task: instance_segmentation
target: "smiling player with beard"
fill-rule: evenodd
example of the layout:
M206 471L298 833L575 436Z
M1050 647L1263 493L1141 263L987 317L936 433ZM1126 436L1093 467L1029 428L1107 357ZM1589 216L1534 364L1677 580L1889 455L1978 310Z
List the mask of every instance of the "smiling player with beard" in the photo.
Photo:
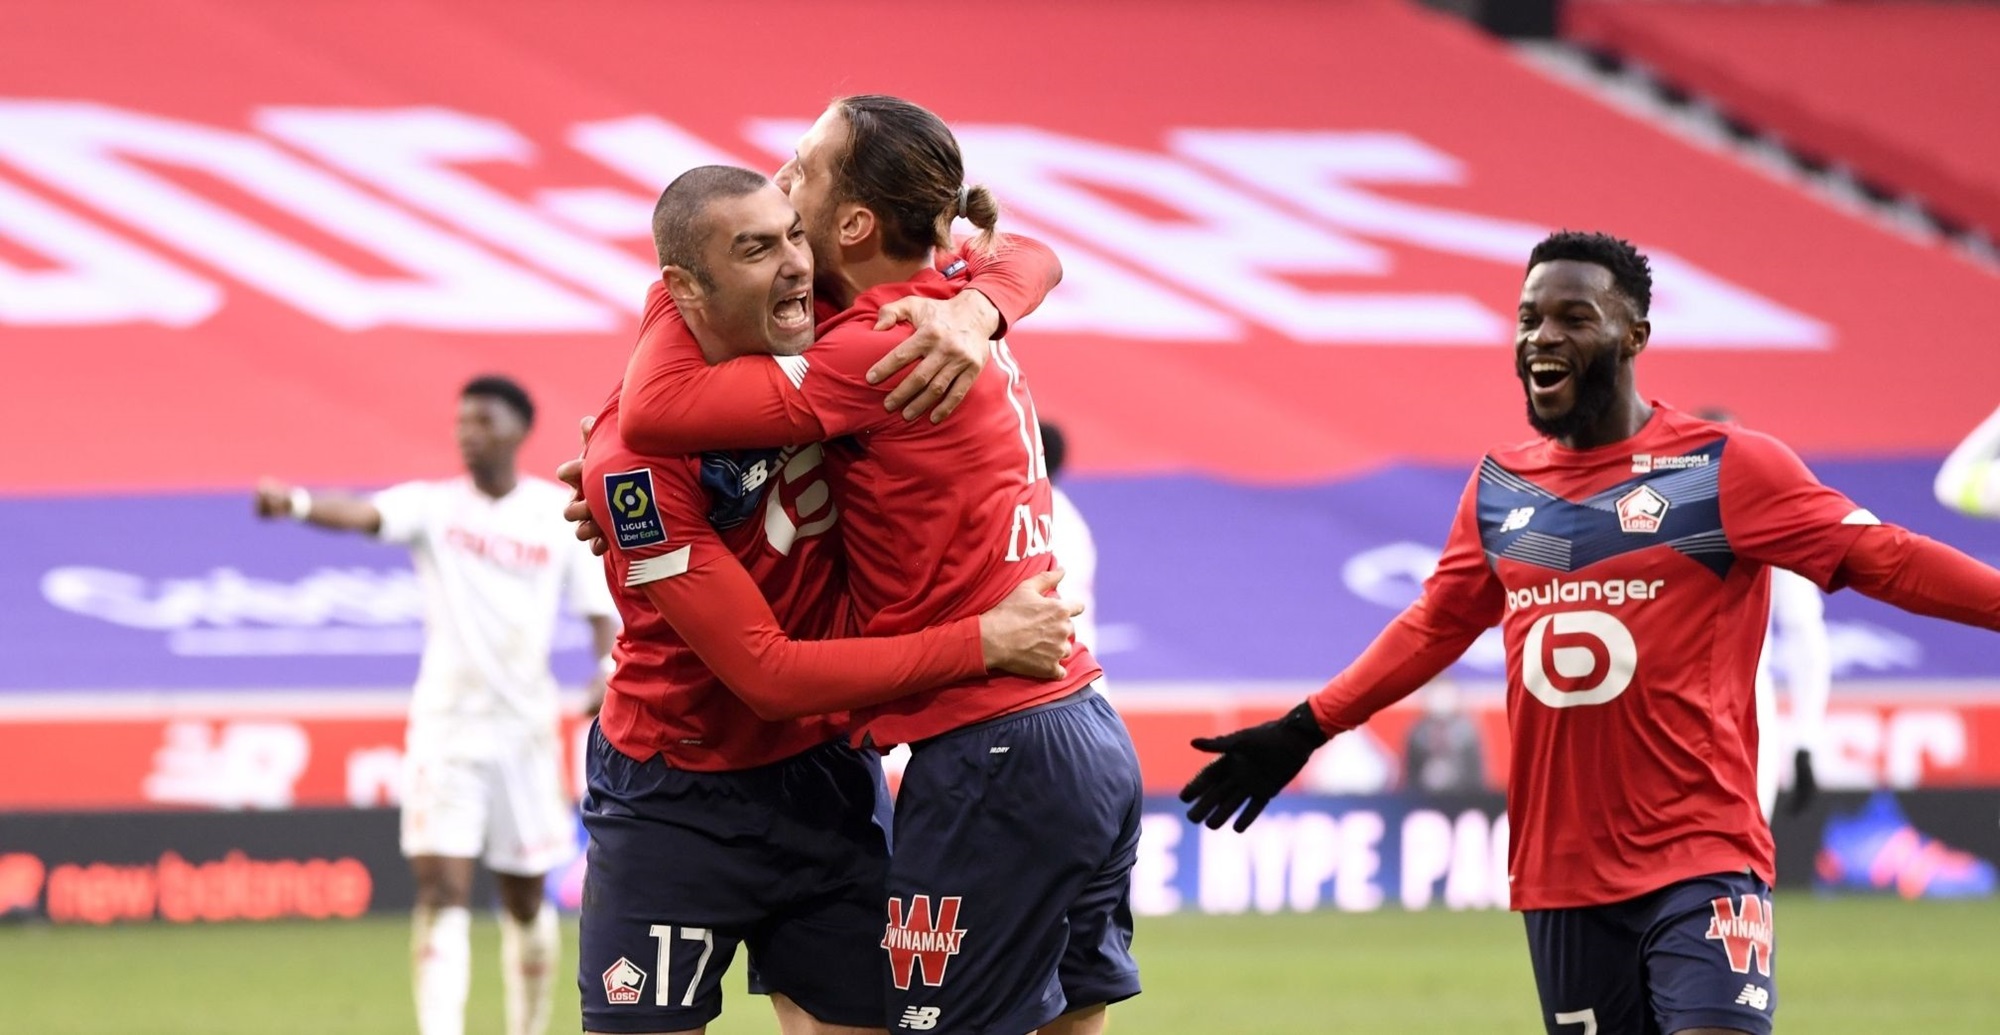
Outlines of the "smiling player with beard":
M1777 439L1644 400L1635 386L1634 362L1649 342L1650 267L1630 243L1601 234L1558 232L1533 248L1519 300L1514 365L1538 439L1486 455L1464 492L1443 556L1422 595L1346 670L1280 720L1193 743L1219 755L1181 791L1192 820L1244 830L1328 738L1355 727L1444 672L1488 626L1503 625L1508 657L1510 884L1513 907L1524 911L1545 1026L1555 1032L1770 1033L1774 1011L1773 840L1758 808L1754 680L1770 594L1767 567L1791 569L1828 591L1847 586L1907 610L2000 631L2000 573L1936 542L1882 522L1814 477Z

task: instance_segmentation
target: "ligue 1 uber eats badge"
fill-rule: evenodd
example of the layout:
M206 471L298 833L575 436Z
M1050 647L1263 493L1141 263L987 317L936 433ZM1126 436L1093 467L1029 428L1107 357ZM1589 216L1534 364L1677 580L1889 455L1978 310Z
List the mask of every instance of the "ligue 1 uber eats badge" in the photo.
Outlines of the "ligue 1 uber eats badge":
M643 468L633 471L605 475L605 495L613 522L613 532L618 548L628 550L665 543L667 539L655 501L651 471Z

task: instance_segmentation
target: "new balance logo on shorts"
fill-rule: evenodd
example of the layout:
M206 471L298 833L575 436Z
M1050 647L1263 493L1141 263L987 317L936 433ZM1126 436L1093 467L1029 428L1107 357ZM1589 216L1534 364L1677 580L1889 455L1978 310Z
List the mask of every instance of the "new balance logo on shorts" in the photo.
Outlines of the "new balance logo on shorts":
M1755 1009L1763 1011L1768 1009L1770 992L1766 989L1754 984L1747 984L1734 1001L1738 1005L1748 1005Z
M1769 977L1773 947L1773 928L1770 904L1767 899L1754 895L1743 895L1736 903L1726 896L1714 899L1712 903L1714 914L1705 937L1713 941L1721 941L1730 966L1737 973L1749 973L1754 961L1760 975Z
M889 952L893 979L897 989L908 990L914 974L927 986L941 986L949 959L960 951L966 930L956 928L962 897L948 896L939 899L934 920L930 895L914 895L911 900L906 921L902 899L893 897L888 900L888 923L881 945Z
M937 1026L942 1008L934 1007L917 1007L913 1006L905 1009L898 1027L916 1030L931 1030Z

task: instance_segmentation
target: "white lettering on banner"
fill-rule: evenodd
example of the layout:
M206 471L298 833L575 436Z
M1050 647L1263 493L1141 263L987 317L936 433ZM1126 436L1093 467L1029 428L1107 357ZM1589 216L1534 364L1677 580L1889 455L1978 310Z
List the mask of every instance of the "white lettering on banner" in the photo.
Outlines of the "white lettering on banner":
M1441 553L1436 547L1409 541L1397 541L1356 553L1343 564L1341 573L1344 586L1358 597L1381 606L1398 609L1406 607L1420 597L1423 583L1435 570Z
M412 571L319 568L295 582L250 578L233 569L219 568L197 578L150 579L128 572L84 566L65 566L46 571L41 581L42 597L56 607L132 628L158 630L186 629L197 625L232 626L247 623L307 627L336 622L366 626L406 625L421 622L423 611L422 591Z
M1174 158L1028 128L966 126L958 130L971 164L1004 185L1009 203L1045 222L1055 223L1090 242L1241 315L1305 342L1447 341L1488 343L1504 339L1509 323L1464 296L1440 293L1311 291L1286 280L1287 276L1383 277L1392 269L1387 251L1330 229L1313 227ZM1105 191L1131 193L1175 212L1173 217L1153 217L1121 204Z
M196 805L228 809L249 808L274 809L291 807L295 783L306 768L311 746L303 726L287 721L230 721L215 729L206 721L175 721L165 727L163 744L154 757L154 770L143 781L142 793L148 801L166 804Z
M671 123L647 114L625 118L581 123L571 128L566 141L573 147L651 191L659 191L688 169L704 165L725 165L754 168L756 164L719 149ZM789 143L781 154L791 155ZM650 218L651 202L646 210Z
M1131 880L1132 908L1139 915L1165 915L1180 911L1183 896L1175 884L1179 871L1178 850L1189 825L1180 816L1170 813L1143 813L1141 821L1140 837Z
M423 650L423 595L414 573L407 569L319 568L294 581L251 578L233 569L219 568L199 577L154 579L128 572L87 566L63 566L46 571L39 584L44 600L52 606L128 628L164 632L169 653L182 656L413 655ZM591 640L582 620L566 615L559 619L551 647L558 652L584 648Z
M385 201L254 135L90 103L0 99L0 160L332 326L353 331L382 326L525 334L613 329L655 274L646 243L651 195L695 164L747 164L733 153L652 115L576 123L563 142L644 190L600 184L554 185L513 197L456 167L476 161L539 167L543 151L506 123L443 108L262 108L256 127L385 192ZM1024 126L966 125L959 130L976 177L990 181L1014 209L1008 227L1048 240L1064 258L1067 284L1035 316L1036 329L1147 341L1242 342L1257 323L1301 342L1482 346L1504 337L1510 318L1465 292L1388 290L1399 247L1488 260L1511 272L1543 230L1539 226L1375 194L1379 186L1458 186L1471 178L1460 161L1408 135L1391 132L1174 129L1167 152L1135 149ZM0 271L0 321L44 325L152 322L185 327L216 313L219 289L114 233L11 190L0 194L0 233L67 265L61 271ZM1662 344L1738 348L1826 347L1833 332L1822 323L1651 246L1657 282L1654 310ZM213 177L406 271L407 277L363 275L212 197L152 173L141 163L173 166ZM745 139L777 158L789 156L805 121L749 119ZM1339 279L1343 290L1303 286L1298 278ZM394 202L413 207L453 229L436 226ZM545 272L589 293L574 294ZM513 254L504 259L473 239Z
M1265 913L1318 908L1326 899L1324 887L1331 880L1333 904L1345 911L1371 911L1379 907L1384 896L1378 880L1380 869L1379 847L1385 824L1379 812L1356 809L1338 817L1312 812L1265 816L1244 833L1201 829L1199 840L1198 900L1204 913L1240 913L1252 908Z
M1469 179L1461 162L1408 135L1390 132L1227 130L1179 130L1168 133L1172 149L1290 202L1348 232L1517 267L1548 230L1537 225L1430 206L1374 193L1360 184L1458 186ZM1825 324L1721 278L1672 253L1647 246L1656 282L1650 316L1661 331L1655 342L1671 346L1787 348L1819 348L1831 344L1832 332ZM1495 339L1485 332L1469 340L1428 334L1419 339L1440 344L1485 344ZM1470 298L1450 296L1469 306Z
M357 749L349 754L346 764L346 794L349 805L356 808L398 805L402 799L403 750L393 745L373 748Z
M144 322L183 328L207 318L219 308L224 294L217 285L182 270L142 248L0 180L0 237L15 240L60 263L57 268L20 270L0 261L0 324L60 326Z
M643 299L643 286L659 275L656 266L626 250L573 235L523 205L452 167L453 163L498 162L527 165L535 159L535 146L505 124L441 108L366 110L319 110L287 107L261 109L254 118L256 127L467 233L483 239L614 304L635 310Z
M1039 332L1098 334L1130 339L1216 343L1240 342L1247 334L1241 321L1126 269L1095 251L1089 236L1063 224L1024 216L1013 205L1014 185L996 176L994 184L1009 202L1004 228L1044 241L1057 249L1064 267L1063 288L1049 296L1033 316L1033 327ZM761 119L750 122L749 136L776 158L788 158L810 123L797 120ZM989 175L981 166L978 176Z
M1907 708L1891 711L1887 716L1872 710L1833 710L1825 717L1820 750L1815 751L1815 772L1822 786L1837 790L1864 790L1885 786L1901 790L1924 785L1927 770L1948 770L1968 764L1969 744L1964 715L1951 709Z
M1507 820L1504 813L1490 823L1485 815L1477 810L1464 810L1455 821L1434 810L1422 809L1411 812L1402 823L1400 899L1407 910L1427 909L1433 902L1438 880L1444 880L1444 904L1451 910L1506 908L1509 900L1507 873Z
M1149 813L1142 819L1140 861L1134 872L1134 907L1141 915L1162 915L1183 906L1180 890L1193 886L1196 907L1209 914L1314 910L1330 906L1346 912L1378 910L1385 898L1380 847L1387 830L1385 816L1375 809L1359 808L1336 814L1313 810L1267 814L1243 834L1188 826L1177 813ZM1507 865L1509 826L1504 814L1489 818L1476 808L1463 811L1454 819L1432 809L1415 809L1401 819L1398 829L1400 864L1394 889L1406 909L1428 909L1439 901L1452 910L1508 908L1510 898ZM1185 832L1198 834L1192 879L1176 871Z
M582 299L364 193L252 136L85 103L0 101L0 155L13 165L336 327L353 331L386 324L440 329L533 332L610 330L618 320L611 310ZM416 275L410 279L363 276L144 169L136 160L166 164L209 174Z

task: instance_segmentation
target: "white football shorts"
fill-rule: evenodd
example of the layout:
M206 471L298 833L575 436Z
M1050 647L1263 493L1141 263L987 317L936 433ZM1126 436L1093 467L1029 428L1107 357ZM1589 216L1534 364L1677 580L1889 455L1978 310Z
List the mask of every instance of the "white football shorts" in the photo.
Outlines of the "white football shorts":
M573 858L578 811L564 791L554 731L518 730L483 734L476 752L413 729L406 745L400 839L402 854L482 859L496 873L531 877L551 872Z

